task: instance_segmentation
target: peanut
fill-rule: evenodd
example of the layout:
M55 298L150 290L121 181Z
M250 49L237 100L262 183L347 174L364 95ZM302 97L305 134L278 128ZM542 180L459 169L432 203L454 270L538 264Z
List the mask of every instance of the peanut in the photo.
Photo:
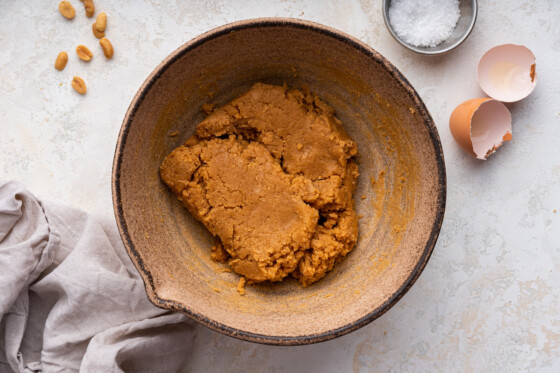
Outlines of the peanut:
M93 17L93 16L95 12L95 7L93 1L94 0L84 0L83 3L84 3L84 7L86 12L86 16L89 18Z
M71 84L74 89L79 93L83 95L87 92L87 88L85 83L83 79L77 76L74 76Z
M92 26L92 30L95 37L99 39L103 38L105 35L105 33L103 32L98 31L96 23L93 23Z
M101 47L103 50L105 57L108 59L112 58L114 52L113 47L109 40L106 38L104 37L98 41Z
M66 18L69 19L73 19L75 16L75 10L71 3L67 1L63 1L59 3L59 10L62 15Z
M97 17L96 22L96 27L99 32L104 32L106 29L107 21L107 17L105 12L101 12Z
M86 62L91 60L93 56L93 54L86 46L82 45L78 45L76 48L76 52L79 58Z
M62 71L65 67L67 63L68 59L68 54L64 51L63 51L59 53L55 61L55 63L54 65L57 70Z

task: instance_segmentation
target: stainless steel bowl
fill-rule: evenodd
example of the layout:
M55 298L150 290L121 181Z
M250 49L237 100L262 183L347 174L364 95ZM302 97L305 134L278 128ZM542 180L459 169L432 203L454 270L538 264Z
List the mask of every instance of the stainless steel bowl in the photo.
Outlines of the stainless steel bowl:
M478 10L477 0L459 0L460 17L456 26L451 36L446 40L440 44L434 47L421 47L414 46L404 41L396 34L391 25L389 17L389 8L392 0L383 0L383 14L385 23L392 36L402 45L410 50L421 54L432 55L443 54L459 46L470 34L475 24Z

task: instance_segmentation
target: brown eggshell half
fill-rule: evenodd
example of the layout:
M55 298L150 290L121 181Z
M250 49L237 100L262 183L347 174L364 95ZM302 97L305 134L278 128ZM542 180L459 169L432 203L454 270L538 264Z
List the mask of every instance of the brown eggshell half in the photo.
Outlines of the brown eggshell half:
M511 114L504 104L490 98L476 98L464 102L455 108L451 115L449 123L451 133L461 148L473 156L479 159L484 160L506 141L510 141L512 137Z

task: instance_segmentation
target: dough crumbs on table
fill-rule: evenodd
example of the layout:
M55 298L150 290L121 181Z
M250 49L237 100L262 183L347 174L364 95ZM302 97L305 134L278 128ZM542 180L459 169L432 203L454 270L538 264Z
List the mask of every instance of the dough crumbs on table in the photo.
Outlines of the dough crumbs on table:
M202 222L221 244L212 246L211 258L218 261L228 261L234 271L253 283L265 281L279 281L290 275L306 286L320 279L351 251L358 239L358 219L354 209L354 195L359 169L353 158L357 155L357 146L347 135L332 108L310 92L257 83L246 93L229 103L212 111L196 128L196 133L181 146L172 151L164 160L160 168L161 178L197 220Z
M362 195L361 198L362 200L366 199L366 195Z
M178 135L180 133L177 131L175 131L171 133L167 136L171 137L174 137Z

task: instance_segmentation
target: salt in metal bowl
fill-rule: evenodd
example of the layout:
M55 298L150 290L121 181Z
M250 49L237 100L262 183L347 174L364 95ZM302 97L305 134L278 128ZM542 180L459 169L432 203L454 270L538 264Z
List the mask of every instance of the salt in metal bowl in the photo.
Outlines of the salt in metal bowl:
M400 38L393 29L389 17L389 9L391 4L391 0L383 0L383 14L385 23L390 33L396 41L408 49L421 54L430 55L434 55L446 53L460 45L470 34L475 24L478 10L477 0L459 0L460 17L456 26L451 36L447 39L434 47L429 47L415 46L408 43Z

